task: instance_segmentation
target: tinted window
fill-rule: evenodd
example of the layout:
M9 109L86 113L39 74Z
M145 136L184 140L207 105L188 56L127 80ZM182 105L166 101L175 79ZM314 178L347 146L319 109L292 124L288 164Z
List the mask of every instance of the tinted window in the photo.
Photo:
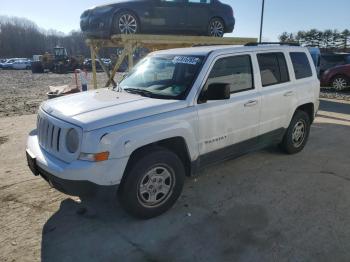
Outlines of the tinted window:
M312 70L308 59L306 54L303 52L291 52L290 55L292 62L296 78L296 79L300 79L310 77L312 76Z
M206 4L210 4L211 0L188 0L189 3L195 3Z
M161 0L162 2L166 2L179 3L183 2L183 0Z
M285 58L283 53L265 53L263 54L259 54L257 55L259 64L262 82L263 87L282 83L287 82L290 80L287 66Z
M241 56L237 56L224 58L219 59L215 64L209 76L206 86L207 86L213 83L225 83L230 85L231 93L234 93L247 90L254 88L253 81L252 65L250 56L246 55Z

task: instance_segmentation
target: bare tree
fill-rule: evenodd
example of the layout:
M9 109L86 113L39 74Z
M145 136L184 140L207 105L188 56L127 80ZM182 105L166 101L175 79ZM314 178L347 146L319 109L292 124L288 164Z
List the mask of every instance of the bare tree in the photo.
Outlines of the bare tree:
M89 50L85 44L85 41L82 33L78 31L76 32L72 32L67 35L53 30L47 31L41 29L34 23L27 19L23 18L0 16L0 57L8 58L13 57L25 57L30 58L36 54L42 54L46 52L51 52L54 47L58 45L66 48L71 55L80 55L89 56Z

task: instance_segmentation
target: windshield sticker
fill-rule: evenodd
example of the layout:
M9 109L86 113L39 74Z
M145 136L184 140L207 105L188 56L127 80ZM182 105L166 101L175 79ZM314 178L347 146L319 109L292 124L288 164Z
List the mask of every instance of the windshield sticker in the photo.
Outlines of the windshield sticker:
M186 64L195 65L199 63L200 62L200 58L196 57L177 56L175 57L174 58L172 62L175 64Z

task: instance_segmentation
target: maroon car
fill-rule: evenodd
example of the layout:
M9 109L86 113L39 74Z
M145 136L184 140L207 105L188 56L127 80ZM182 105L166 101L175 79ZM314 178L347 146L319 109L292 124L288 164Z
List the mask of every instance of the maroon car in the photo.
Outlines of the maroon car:
M322 74L321 79L321 84L322 86L331 87L339 91L344 89L350 86L350 64L345 64L347 65L341 65L333 67L327 70Z

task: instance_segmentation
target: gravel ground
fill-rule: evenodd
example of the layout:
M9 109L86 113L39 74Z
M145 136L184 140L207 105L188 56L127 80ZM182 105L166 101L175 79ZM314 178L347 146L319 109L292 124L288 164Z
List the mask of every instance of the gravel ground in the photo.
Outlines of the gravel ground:
M330 88L321 88L321 92L320 97L323 98L332 99L343 100L350 101L350 88L341 92L336 92L334 89Z
M62 75L50 73L46 74L33 74L29 71L0 70L0 117L17 116L36 113L37 109L41 102L48 98L46 94L49 90L49 86L74 85L74 74L66 74ZM107 80L105 73L98 73L98 84L103 86ZM89 79L91 79L91 74L89 74Z

